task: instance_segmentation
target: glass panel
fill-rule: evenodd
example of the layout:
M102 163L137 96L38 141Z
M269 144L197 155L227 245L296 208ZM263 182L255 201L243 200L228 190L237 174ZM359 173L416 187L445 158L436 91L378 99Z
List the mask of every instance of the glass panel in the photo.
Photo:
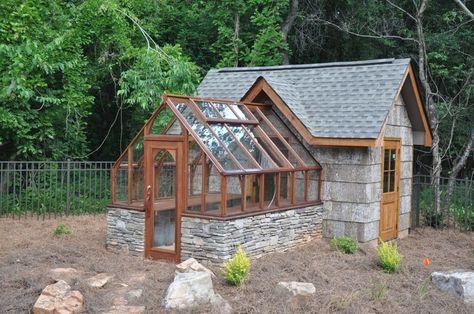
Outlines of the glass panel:
M188 188L187 211L200 212L201 208L202 187L203 181L202 173L203 167L203 153L198 145L194 140L189 140L188 165Z
M227 214L237 213L242 210L242 185L241 178L244 176L227 176Z
M264 174L264 208L267 209L274 207L275 207L276 197L276 183L277 175L274 173L268 173Z
M394 179L395 181L395 170L391 170L393 171L390 171L390 177L389 182L390 180L390 185L389 192L394 192L395 190Z
M295 190L296 196L295 194L296 202L296 203L300 203L306 201L304 200L305 182L305 176L304 172L300 171L298 171L295 173L296 177L295 186Z
M390 170L389 169L389 162L390 154L390 150L386 149L384 151L384 171Z
M132 205L137 206L143 206L144 178L143 162L144 140L143 142L144 135L139 136L136 141L132 146L133 157L132 168Z
M175 236L176 206L176 167L174 151L160 150L155 156L153 173L155 189L154 209L153 236L153 247L165 250L175 251Z
M252 126L248 126L248 130L249 130L255 141L257 141L271 158L272 161L276 163L278 167L290 167L285 160L283 154L276 148L272 145L266 136L264 136L264 130L258 127Z
M300 158L304 161L306 165L311 166L316 166L318 165L316 161L308 151L290 130L276 114L273 110L269 109L264 109L263 113L278 131L281 135L286 141L293 149ZM259 121L262 128L281 150L283 149L288 150L268 124L257 114L256 116ZM296 157L293 153L287 154L288 158L292 165L297 166L301 166L297 161Z
M200 110L206 118L220 118L217 112L212 104L208 102L204 101L195 101L196 104Z
M389 191L389 173L388 171L384 171L383 180L383 193L385 193Z
M229 126L229 128L240 142L247 150L263 169L275 168L277 167L273 160L272 160L266 156L263 152L257 145L256 140L251 134L249 129L247 133L244 126Z
M216 109L221 116L225 119L231 119L235 120L239 118L236 115L227 104L223 103L213 103Z
M291 190L292 178L292 174L288 172L284 172L280 174L280 206L287 206L291 204Z
M124 157L120 160L116 171L115 184L115 201L122 203L128 203L128 158L126 153Z
M238 119L243 120L250 120L250 119L246 113L245 109L243 105L239 105L237 106L233 105L232 108L235 112L237 115Z
M211 214L219 215L221 208L221 176L215 167L206 156L206 167L205 172L206 176L205 181L205 212Z
M163 133L168 126L172 121L174 117L174 116L171 110L167 107L165 107L162 111L158 113L150 128L150 134L163 134Z
M246 204L247 209L255 209L259 208L259 204L260 182L260 175L255 174L253 175L249 175L245 176L246 180Z
M395 170L396 155L396 151L397 150L393 149L391 150L390 151L390 170Z
M315 201L319 200L319 178L320 174L319 171L313 170L309 171L308 172L308 201Z
M254 170L258 170L258 169L235 139L230 131L222 124L215 124L210 126L220 140L225 145L238 161L244 169Z
M171 126L169 128L166 132L167 135L181 135L183 134L180 122L178 121L180 120L175 119Z
M179 111L182 112L184 118L191 128L196 133L199 138L209 150L225 170L239 170L239 168L232 160L230 156L214 135L212 133L208 126L203 124L195 117L193 111L186 105L181 103L176 106Z

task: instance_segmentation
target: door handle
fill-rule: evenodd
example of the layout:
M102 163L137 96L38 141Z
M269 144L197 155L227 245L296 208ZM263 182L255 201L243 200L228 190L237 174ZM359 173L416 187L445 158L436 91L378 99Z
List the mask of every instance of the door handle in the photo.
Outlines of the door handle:
M146 218L149 218L151 214L152 208L153 210L152 204L150 204L151 197L151 193L152 189L151 185L148 185L146 189L146 197L145 206Z

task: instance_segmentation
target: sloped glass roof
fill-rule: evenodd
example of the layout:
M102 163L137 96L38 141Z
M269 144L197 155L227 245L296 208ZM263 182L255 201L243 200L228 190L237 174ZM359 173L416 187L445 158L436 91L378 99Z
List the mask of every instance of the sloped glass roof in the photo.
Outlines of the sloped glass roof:
M281 134L279 129L285 128L284 133L291 133L283 122L276 126L265 116L262 105L241 103L229 101L180 96L166 96L165 101L169 107L213 163L221 174L240 174L266 172L274 172L315 169L320 169L319 164L299 141L292 140L292 145L288 143L289 137ZM302 151L305 158L301 158Z

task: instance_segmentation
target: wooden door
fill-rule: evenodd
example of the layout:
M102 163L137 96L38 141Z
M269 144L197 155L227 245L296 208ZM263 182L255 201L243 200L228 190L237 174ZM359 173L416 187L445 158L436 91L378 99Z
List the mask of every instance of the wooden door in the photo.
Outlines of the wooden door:
M379 228L380 238L385 241L398 237L399 202L400 152L400 139L384 139L384 145L382 149L382 196L381 201L380 224Z
M145 179L146 193L145 208L146 212L145 227L145 257L153 259L163 259L178 262L180 261L181 214L184 203L184 183L183 142L171 142L151 140L145 140Z

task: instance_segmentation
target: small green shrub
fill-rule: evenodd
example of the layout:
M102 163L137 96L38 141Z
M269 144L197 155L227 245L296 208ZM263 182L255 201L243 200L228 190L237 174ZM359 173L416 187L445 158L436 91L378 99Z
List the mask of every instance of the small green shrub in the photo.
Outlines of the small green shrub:
M240 245L238 245L236 251L236 252L232 258L224 263L224 272L226 281L232 285L239 285L243 283L248 277L250 269L250 264L251 266L250 260Z
M392 273L398 271L401 265L402 257L398 250L396 242L384 242L380 239L380 243L377 248L377 253L379 260L379 264L385 272Z
M54 231L54 236L59 237L63 235L70 235L72 234L72 230L71 229L68 225L61 223L57 225Z
M344 237L341 237L335 238L330 241L330 247L334 250L338 250L343 252L347 254L352 254L356 251L358 250L358 242L350 237L342 236Z

